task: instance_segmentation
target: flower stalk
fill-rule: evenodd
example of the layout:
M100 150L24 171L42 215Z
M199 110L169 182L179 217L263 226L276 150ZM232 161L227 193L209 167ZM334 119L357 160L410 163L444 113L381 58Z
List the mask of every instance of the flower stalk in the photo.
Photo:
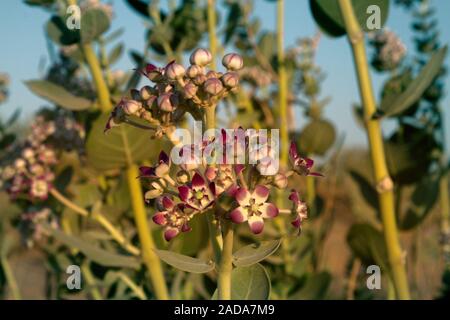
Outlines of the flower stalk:
M364 116L369 143L374 176L378 193L378 199L380 207L384 234L392 276L397 296L400 299L410 299L410 295L402 250L400 244L396 222L395 209L395 204L393 190L393 184L388 172L384 150L380 121L373 118L376 108L375 100L368 67L363 33L357 20L350 0L339 0L340 9L345 23L348 38L352 48L358 81L359 89L364 110Z
M127 170L127 175L131 198L132 206L141 246L142 258L147 267L148 271L155 293L157 299L162 300L168 300L169 298L168 292L160 260L159 259L154 252L155 246L147 220L147 216L143 200L144 198L141 187L140 182L137 178L139 175L139 171L137 165L131 164Z
M223 222L223 248L221 256L219 268L218 283L218 300L231 300L231 283L232 261L232 255L234 235L233 224L229 221Z
M207 21L208 25L209 43L210 50L212 58L211 65L211 69L214 70L216 69L216 61L215 61L217 49L216 28L216 19L215 4L215 0L208 0L207 5Z

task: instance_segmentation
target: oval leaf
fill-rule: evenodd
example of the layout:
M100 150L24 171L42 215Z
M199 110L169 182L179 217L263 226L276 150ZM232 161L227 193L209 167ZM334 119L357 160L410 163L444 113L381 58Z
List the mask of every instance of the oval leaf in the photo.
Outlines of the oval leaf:
M174 267L183 271L194 273L205 273L213 270L215 266L214 262L210 261L206 261L177 253L170 251L164 250L160 250L154 249L155 252L161 260L170 265Z
M41 97L50 101L66 109L74 111L79 111L87 109L92 106L92 101L85 98L75 96L69 92L64 88L49 81L43 80L30 80L25 82L26 86L34 93Z
M81 43L89 43L96 39L108 29L110 25L110 19L106 13L102 10L97 8L92 8L83 13L81 19L81 26L80 30L81 36Z
M417 76L403 93L394 97L388 95L381 101L380 109L375 117L386 116L395 116L405 111L419 100L440 72L447 52L447 45L435 53L433 55L428 62L422 69L418 76Z
M323 31L329 35L335 37L342 36L346 34L344 21L340 9L338 0L310 0L310 5L311 11L316 22ZM375 13L368 13L368 7L374 5L380 7L380 28L384 25L387 19L389 10L389 0L352 0L353 7L355 15L361 27L365 31L373 31L368 29L368 19Z
M326 120L321 119L319 120L314 120L307 124L303 129L300 134L299 141L300 149L307 154L324 155L333 144L336 138L336 134L334 126L330 122Z
M279 247L281 243L281 239L277 239L279 240L266 241L259 244L260 245L254 244L248 245L240 249L233 254L233 264L238 267L250 266L263 260L274 253Z
M231 300L268 300L270 296L271 286L270 279L264 267L260 264L255 264L248 267L238 267L233 269L231 277ZM213 301L218 299L217 289L212 296Z
M136 258L112 253L109 252L91 244L80 238L66 234L58 229L55 229L47 225L43 225L44 229L52 236L56 239L61 242L65 245L71 248L76 248L80 250L86 257L95 262L101 265L111 267L123 267L136 269L139 268L140 264Z
M105 133L103 132L109 116L107 113L99 117L94 123L91 131L88 137L86 145L86 150L88 161L92 166L101 171L104 171L121 168L140 161L154 158L161 144L158 140L151 140L150 132L124 124L114 128Z

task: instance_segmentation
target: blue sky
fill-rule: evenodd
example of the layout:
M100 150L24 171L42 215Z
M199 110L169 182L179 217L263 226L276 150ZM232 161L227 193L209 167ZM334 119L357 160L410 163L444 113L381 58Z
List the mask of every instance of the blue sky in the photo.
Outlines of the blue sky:
M1 0L0 5L0 38L1 42L0 57L0 72L7 72L11 77L10 96L7 102L0 106L0 116L7 116L17 108L22 108L22 117L28 117L46 102L32 94L23 84L23 80L34 79L42 76L42 66L47 66L48 60L46 43L43 31L44 23L49 17L47 12L24 5L21 0ZM366 140L364 133L355 123L351 109L352 103L360 101L349 46L345 38L334 39L323 37L318 51L317 62L328 75L322 86L323 96L332 96L332 101L326 109L325 115L335 123L339 132L346 134L346 145L365 144ZM294 43L297 38L313 35L317 28L309 11L308 0L286 0L285 16L286 46ZM142 50L144 33L144 22L121 0L113 0L115 15L113 30L123 27L125 31L122 37L127 49ZM410 28L410 16L402 10L392 6L387 25L401 36L409 49L413 50ZM440 29L442 43L450 43L450 0L431 0L437 8L437 16ZM254 0L255 6L254 15L261 17L262 28L274 30L275 26L275 3L263 0ZM128 70L133 66L125 54L114 68ZM450 125L450 100L447 96L443 102L447 129ZM377 94L383 81L383 77L373 74L373 80ZM299 113L297 117L300 126L304 123ZM450 77L447 77L446 87L450 89ZM445 62L450 65L449 56ZM384 127L389 129L389 123Z

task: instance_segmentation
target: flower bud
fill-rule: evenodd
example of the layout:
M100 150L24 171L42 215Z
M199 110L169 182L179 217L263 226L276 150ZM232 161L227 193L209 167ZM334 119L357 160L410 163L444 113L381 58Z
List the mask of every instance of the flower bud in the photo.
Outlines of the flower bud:
M188 172L184 170L181 170L177 172L177 174L176 179L179 184L186 184L189 180L190 179L189 174Z
M145 200L148 201L152 199L154 199L162 195L163 191L163 190L158 189L154 189L146 192L144 196Z
M226 69L235 71L240 70L243 66L243 59L239 54L233 53L229 53L224 56L222 60L222 63Z
M153 93L153 89L149 86L145 86L141 88L140 92L140 96L143 100L147 100L151 98L149 97L152 97Z
M185 85L183 89L184 96L188 99L189 99L193 98L196 94L198 90L198 88L195 84L191 83L189 83Z
M20 158L19 158L15 160L14 165L17 170L21 171L26 167L26 163L25 160L24 160Z
M212 56L210 52L207 50L202 48L198 48L191 54L190 58L190 62L192 65L205 66L209 64L212 60Z
M171 100L172 94L168 93L158 96L157 103L160 109L166 112L172 112L174 109L174 107Z
M176 63L173 63L166 67L165 75L170 79L173 80L175 80L184 76L185 72L185 68L181 65Z
M237 73L235 72L228 72L224 74L221 79L225 87L229 88L233 88L237 86L239 82L239 77Z
M285 174L279 173L277 174L276 174L274 178L273 183L277 188L282 189L286 188L288 184L288 180Z
M212 95L216 95L220 93L223 89L223 85L222 85L221 81L216 78L211 78L211 79L206 80L203 86L205 92L206 92Z
M126 115L131 115L135 114L141 109L142 105L141 103L135 100L127 100L122 104L122 108Z
M28 148L27 148L22 151L22 155L25 159L29 159L33 158L35 154L33 150L34 149Z
M214 78L218 78L220 77L218 73L212 70L211 70L206 73L206 77L207 79Z
M160 177L164 177L165 175L169 173L169 169L170 169L169 165L165 163L161 163L155 168L155 172L156 176Z
M197 65L192 65L187 69L186 73L188 77L192 79L194 78L198 75L203 73L203 68Z
M202 85L207 79L205 75L204 74L200 74L196 76L193 80L194 84L198 86Z

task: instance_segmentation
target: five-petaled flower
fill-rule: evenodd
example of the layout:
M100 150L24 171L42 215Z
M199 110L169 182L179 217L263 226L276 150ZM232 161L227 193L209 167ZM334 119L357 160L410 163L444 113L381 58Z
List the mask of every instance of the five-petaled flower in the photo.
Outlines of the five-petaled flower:
M247 221L250 227L250 229L254 234L258 234L262 232L264 227L264 219L276 217L279 212L278 208L273 204L267 202L270 190L266 187L261 185L257 185L252 193L247 188L240 188L235 194L235 198L239 205L239 206L230 213L231 220L236 223L241 223Z
M290 146L289 153L289 158L294 171L299 174L305 176L311 175L312 176L318 176L322 177L324 176L320 173L316 172L311 172L314 162L312 159L308 158L304 158L299 155L297 149L295 142L292 141Z
M164 210L157 212L151 219L157 224L165 227L164 236L165 240L169 241L179 234L181 232L187 232L191 230L188 224L189 220L193 217L194 213L193 211L186 207L185 203L180 203L176 204L172 199L167 196L163 196L161 200L162 205Z
M192 178L191 184L183 185L178 187L179 194L179 198L189 207L193 209L198 211L202 211L212 205L215 199L215 186L213 182L207 184L204 178L200 174L196 172Z

